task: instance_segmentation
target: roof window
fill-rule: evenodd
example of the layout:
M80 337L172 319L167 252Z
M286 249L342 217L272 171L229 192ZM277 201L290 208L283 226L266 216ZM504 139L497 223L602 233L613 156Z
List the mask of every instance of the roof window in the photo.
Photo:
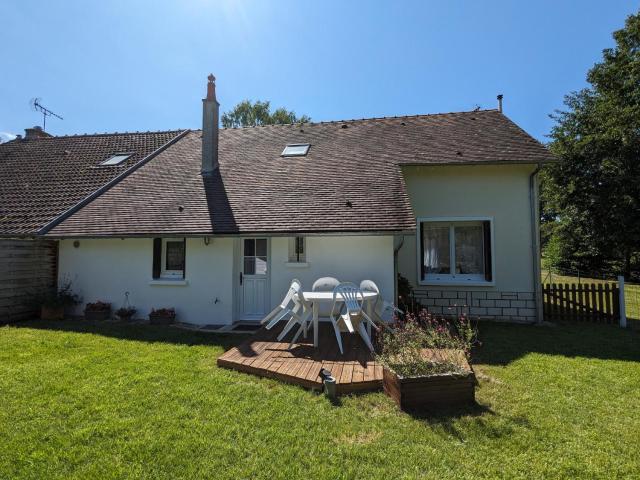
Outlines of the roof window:
M287 144L281 155L284 157L303 156L307 155L308 149L309 151L310 144Z
M99 164L102 166L114 166L119 165L124 162L131 157L134 153L117 153L112 155Z

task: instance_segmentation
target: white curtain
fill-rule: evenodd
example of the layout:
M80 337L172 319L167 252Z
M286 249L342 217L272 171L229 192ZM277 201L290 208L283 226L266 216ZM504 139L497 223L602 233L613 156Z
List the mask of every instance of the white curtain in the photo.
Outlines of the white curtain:
M439 225L427 223L423 225L423 260L426 274L450 274L450 250L449 229L449 225Z

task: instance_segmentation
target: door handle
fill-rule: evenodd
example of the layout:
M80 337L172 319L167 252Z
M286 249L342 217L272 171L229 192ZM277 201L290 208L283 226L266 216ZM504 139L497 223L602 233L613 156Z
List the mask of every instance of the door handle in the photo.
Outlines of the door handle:
M243 274L244 273L240 272L240 276L239 277L240 281L240 285L244 284L243 283Z

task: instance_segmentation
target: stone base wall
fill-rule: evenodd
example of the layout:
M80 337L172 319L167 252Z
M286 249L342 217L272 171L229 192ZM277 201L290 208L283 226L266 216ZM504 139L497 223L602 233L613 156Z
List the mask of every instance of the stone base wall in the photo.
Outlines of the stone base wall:
M431 313L446 315L455 315L464 313L474 318L523 323L532 323L536 321L536 305L534 292L522 292L470 291L450 290L428 289L424 288L415 289L414 294L417 301Z

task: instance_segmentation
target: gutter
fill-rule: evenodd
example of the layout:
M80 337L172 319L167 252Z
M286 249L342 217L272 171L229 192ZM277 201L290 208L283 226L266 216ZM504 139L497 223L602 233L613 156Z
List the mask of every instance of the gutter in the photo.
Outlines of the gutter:
M532 253L534 294L536 305L536 323L540 324L544 321L543 312L543 304L541 282L541 258L539 236L539 221L540 217L539 213L538 188L537 176L541 169L541 164L538 164L536 168L529 177L529 189L531 217Z
M39 229L35 235L42 236L80 209L105 192L142 166L149 162L153 158L173 144L187 135L190 131L188 128L149 154L141 160L124 171L65 211Z

